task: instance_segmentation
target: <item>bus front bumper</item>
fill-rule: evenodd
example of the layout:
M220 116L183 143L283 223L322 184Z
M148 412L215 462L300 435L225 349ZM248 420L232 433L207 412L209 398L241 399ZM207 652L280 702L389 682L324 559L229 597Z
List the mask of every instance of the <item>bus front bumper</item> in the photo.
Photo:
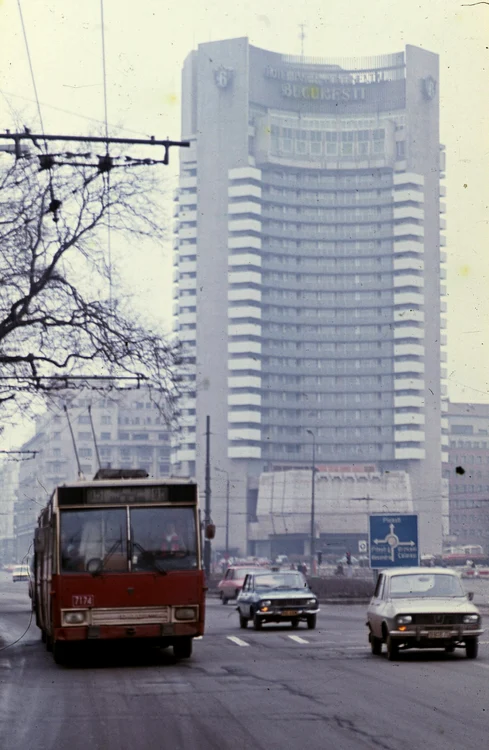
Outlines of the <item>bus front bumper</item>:
M55 628L54 636L55 640L71 642L77 641L96 640L147 639L161 640L182 637L197 637L203 635L203 625L195 623L148 624L134 624L126 623L122 625L107 625L75 626Z

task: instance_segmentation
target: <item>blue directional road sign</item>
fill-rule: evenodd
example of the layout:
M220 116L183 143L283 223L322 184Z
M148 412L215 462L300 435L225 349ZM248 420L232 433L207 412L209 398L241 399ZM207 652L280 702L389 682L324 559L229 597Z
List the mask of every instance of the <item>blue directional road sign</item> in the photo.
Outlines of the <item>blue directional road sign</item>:
M369 553L370 565L371 569L415 566L419 565L418 526L418 516L414 514L371 514L369 518Z

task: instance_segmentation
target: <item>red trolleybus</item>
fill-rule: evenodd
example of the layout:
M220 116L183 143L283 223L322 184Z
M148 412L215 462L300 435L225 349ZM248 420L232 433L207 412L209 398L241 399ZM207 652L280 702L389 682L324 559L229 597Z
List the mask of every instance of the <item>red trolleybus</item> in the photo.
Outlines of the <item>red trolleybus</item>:
M82 481L57 487L45 509L41 512L35 534L35 605L36 621L48 650L52 650L56 662L64 661L75 644L92 639L151 639L160 646L172 646L176 659L187 658L191 655L193 638L204 632L205 582L202 568L197 484L190 481L173 479L152 481L143 470L99 470L93 481ZM213 527L208 527L207 534L212 537Z

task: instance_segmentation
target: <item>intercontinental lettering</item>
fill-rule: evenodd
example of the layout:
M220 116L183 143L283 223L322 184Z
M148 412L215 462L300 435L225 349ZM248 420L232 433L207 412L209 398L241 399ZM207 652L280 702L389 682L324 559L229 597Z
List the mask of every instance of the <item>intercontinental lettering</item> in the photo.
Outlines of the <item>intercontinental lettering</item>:
M387 70L376 70L345 72L347 71L308 71L280 68L276 68L269 66L265 70L265 77L272 79L293 83L314 84L318 85L325 84L354 85L376 83L384 81L392 80L393 71Z
M287 98L326 101L358 101L365 100L366 96L366 90L362 87L327 87L311 85L304 86L295 84L285 83L281 87L282 96Z

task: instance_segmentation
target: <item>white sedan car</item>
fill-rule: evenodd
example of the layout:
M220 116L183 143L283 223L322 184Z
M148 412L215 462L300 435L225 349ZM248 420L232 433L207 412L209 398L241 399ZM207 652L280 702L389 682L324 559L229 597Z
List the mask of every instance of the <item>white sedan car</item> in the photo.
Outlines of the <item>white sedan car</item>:
M465 648L467 658L476 658L478 653L478 638L482 633L480 612L472 602L472 596L465 593L458 573L444 568L394 568L380 572L373 597L367 612L367 624L371 648L373 655L381 655L382 643L386 643L388 659L393 660L397 658L400 650L415 648L441 648L450 653L457 647Z

